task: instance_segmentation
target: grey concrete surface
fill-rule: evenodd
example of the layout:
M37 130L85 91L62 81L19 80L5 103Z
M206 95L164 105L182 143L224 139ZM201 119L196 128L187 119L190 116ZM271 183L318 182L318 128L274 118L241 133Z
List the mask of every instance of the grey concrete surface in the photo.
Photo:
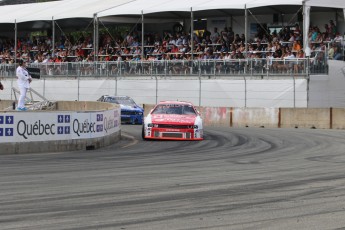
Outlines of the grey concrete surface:
M0 155L0 230L33 230L42 229L46 230L65 229L85 230L90 229L152 229L156 230L175 229L321 229L342 229L345 225L345 140L345 132L340 130L233 128L216 128L206 127L205 140L200 142L141 141L141 126L122 126L122 140L118 143L102 149L90 151L13 155Z

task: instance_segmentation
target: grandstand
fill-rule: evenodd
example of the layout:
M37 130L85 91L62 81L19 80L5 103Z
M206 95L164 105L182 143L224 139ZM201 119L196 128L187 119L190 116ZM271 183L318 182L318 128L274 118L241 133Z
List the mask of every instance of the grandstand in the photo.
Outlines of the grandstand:
M1 57L0 75L8 80L13 79L17 58L26 59L32 67L41 68L42 79L59 78L76 78L95 77L99 78L162 77L185 77L236 79L290 79L306 81L305 95L316 76L330 76L330 60L344 62L344 3L337 0L338 8L329 8L326 2L318 0L305 1L266 1L264 5L259 1L248 1L248 4L228 4L223 1L194 2L186 4L181 1L175 1L173 5L169 0L158 6L156 1L146 0L133 0L104 1L100 4L93 0L83 1L70 0L62 1L11 6L1 6L6 13L11 8L11 15L5 14L0 17L0 24L4 29L0 45ZM77 28L84 36L78 39L72 36L71 28ZM30 36L36 30L45 31L44 35ZM109 30L114 25L118 25L116 32ZM308 99L301 106L309 105ZM15 33L9 31L11 27L15 29ZM340 64L339 71L344 68Z

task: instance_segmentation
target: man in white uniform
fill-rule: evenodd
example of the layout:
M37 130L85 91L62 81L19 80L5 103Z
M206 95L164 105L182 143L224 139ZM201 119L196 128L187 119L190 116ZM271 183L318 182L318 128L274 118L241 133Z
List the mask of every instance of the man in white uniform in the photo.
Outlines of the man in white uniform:
M22 60L19 60L19 65L16 70L17 81L18 87L20 91L20 96L18 102L17 110L22 111L26 111L27 109L25 106L25 102L26 94L29 88L30 88L30 84L32 80L31 76L30 76L28 71L26 68L26 62Z

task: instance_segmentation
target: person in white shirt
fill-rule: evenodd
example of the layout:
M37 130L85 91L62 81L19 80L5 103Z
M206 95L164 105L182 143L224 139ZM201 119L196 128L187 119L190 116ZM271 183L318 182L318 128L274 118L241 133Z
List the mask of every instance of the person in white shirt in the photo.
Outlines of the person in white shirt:
M46 63L49 62L49 55L45 54L44 53L42 63Z
M284 58L284 63L285 61L287 62L285 66L287 71L292 71L293 69L294 64L296 64L295 60L296 58L292 51L290 50L288 50L286 56Z
M216 28L215 26L214 31L211 36L212 37L210 37L213 44L219 43L218 42L219 37L220 39L220 34L219 34L217 26Z
M336 35L334 39L334 42L336 42L340 44L341 46L343 43L343 38L340 34L339 32L337 33L336 34Z
M29 88L30 88L30 84L32 80L31 76L26 68L26 63L23 59L19 60L19 65L16 70L17 81L18 87L20 91L20 96L18 100L17 110L22 111L26 111L27 109L25 106L25 102L26 94Z

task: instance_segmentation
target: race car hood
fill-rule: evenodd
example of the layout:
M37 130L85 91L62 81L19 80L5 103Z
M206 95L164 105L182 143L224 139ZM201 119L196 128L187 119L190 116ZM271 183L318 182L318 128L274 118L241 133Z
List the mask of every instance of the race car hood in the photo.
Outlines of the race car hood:
M183 124L194 125L196 120L197 116L193 115L185 115L167 114L151 114L151 122L154 123L174 124Z
M137 106L132 106L120 104L121 110L134 111L143 112L143 109L141 107Z

